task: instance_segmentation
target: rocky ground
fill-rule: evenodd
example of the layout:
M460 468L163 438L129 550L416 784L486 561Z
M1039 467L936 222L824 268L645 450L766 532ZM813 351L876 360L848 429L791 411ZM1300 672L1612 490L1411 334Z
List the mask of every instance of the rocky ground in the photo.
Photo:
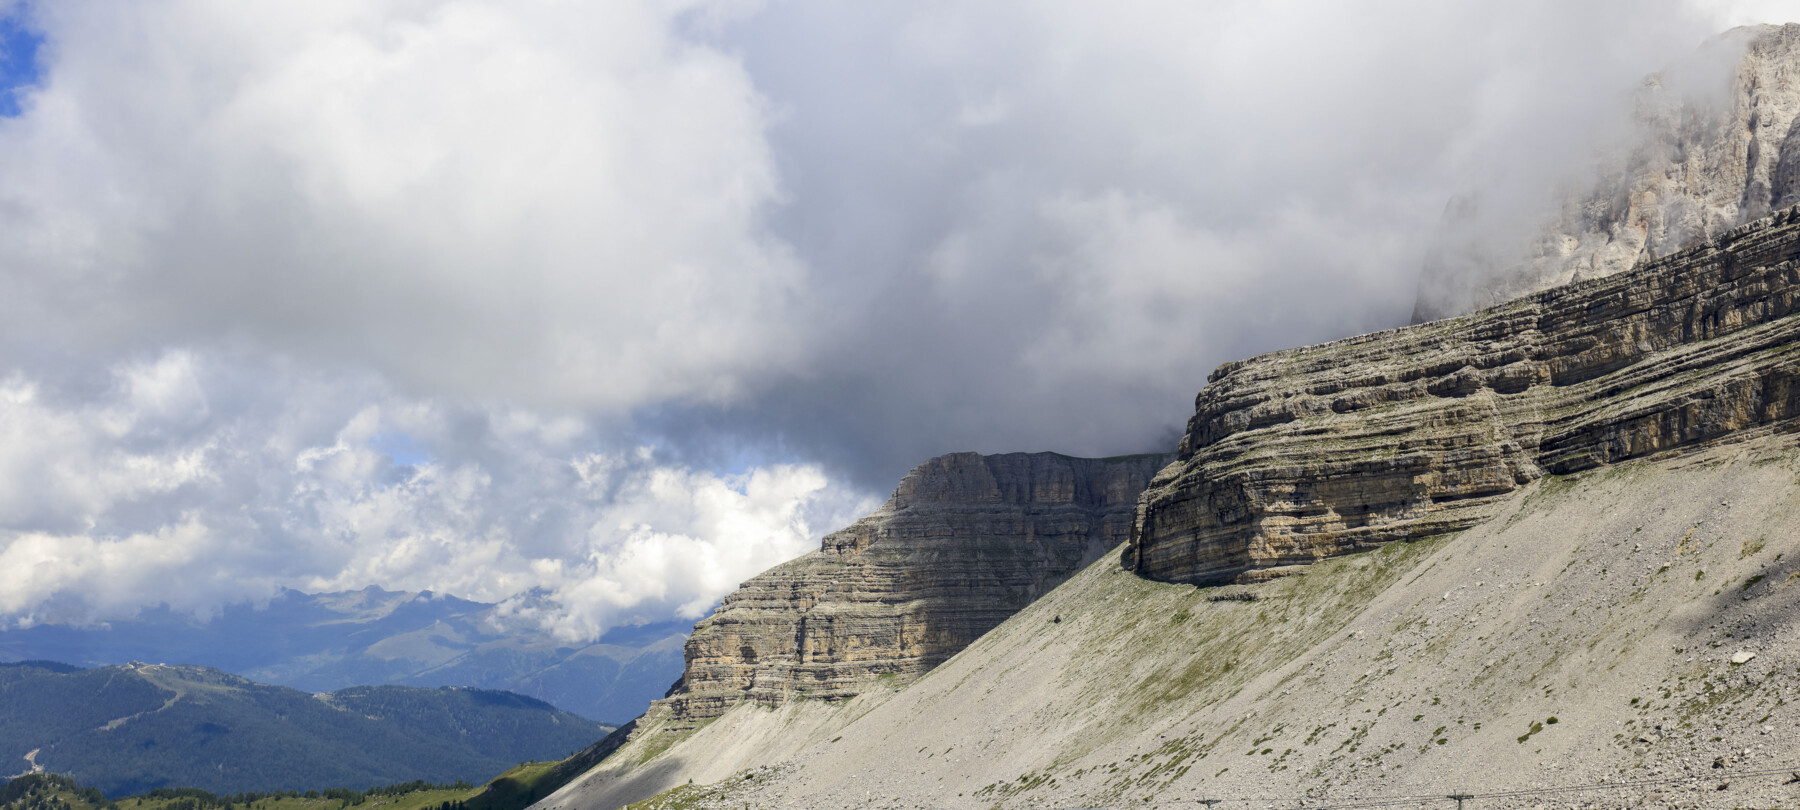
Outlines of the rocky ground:
M679 787L661 801L674 807L1054 807L1137 806L1215 798L1240 806L1324 806L1353 801L1474 793L1479 807L1594 806L1761 807L1800 803L1800 785L1786 784L1800 763L1800 456L1800 443L1790 433L1540 480L1514 494L1495 517L1468 531L1324 561L1298 575L1258 584L1202 588L1143 580L1105 558L907 688L837 704L803 702L774 709L743 705L637 768L603 766L539 805L546 810L613 807Z
M859 666L859 690L758 697L760 680L789 683L820 648L810 642L814 591L790 585L759 595L744 627L779 626L771 646L732 642L690 659L729 675L706 717L652 709L610 758L538 805L543 810L596 810L653 797L672 807L1111 807L1217 799L1259 806L1328 805L1477 794L1485 807L1576 806L1586 803L1745 807L1800 801L1800 648L1800 207L1633 271L1532 296L1472 316L1227 363L1201 394L1178 456L1137 500L1132 539L915 680L871 678L866 651L907 650L905 632L822 633L828 673ZM829 537L820 555L845 558L809 574L841 604L893 610L910 582L984 582L983 568L1019 543L962 526L1038 525L980 508L938 514L889 534L853 528ZM856 556L887 560L878 578L852 577ZM885 510L904 513L914 492L904 486Z
M666 700L655 702L631 735L682 733L746 700L770 707L801 699L845 700L872 689L883 690L913 681L1116 546L1130 533L1139 493L1173 455L1154 454L1090 460L1051 453L955 454L934 458L910 471L881 509L822 539L821 549L764 572L741 585L688 637L683 675Z

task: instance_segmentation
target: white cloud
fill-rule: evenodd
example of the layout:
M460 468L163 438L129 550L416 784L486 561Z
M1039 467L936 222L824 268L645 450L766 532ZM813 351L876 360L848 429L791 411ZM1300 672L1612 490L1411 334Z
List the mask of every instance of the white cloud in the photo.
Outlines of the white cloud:
M817 537L874 508L875 501L836 489L815 466L776 465L730 476L664 467L628 477L605 515L589 528L586 557L537 567L537 573L554 594L554 606L546 608L527 598L508 603L506 609L551 625L568 638L588 637L611 621L648 621L673 615L696 621L721 597L751 575L817 547ZM582 460L583 467L617 464L618 458Z
M732 474L667 462L649 447L606 450L588 429L569 419L512 408L481 408L405 398L371 379L301 377L261 390L234 390L231 383L245 371L231 358L172 351L155 360L120 364L98 398L73 402L16 373L0 389L0 613L8 622L95 621L160 603L204 616L233 601L265 599L282 586L317 591L381 587L431 590L495 602L535 588L529 607L515 612L572 639L592 637L615 625L700 615L741 580L816 546L819 536L872 509L875 503L808 464L763 463ZM404 465L378 445L396 431L413 438L430 458Z
M7 538L0 550L0 615L21 614L19 622L28 625L42 618L35 611L77 594L87 609L102 615L136 611L148 594L159 594L158 601L204 616L217 607L217 594L207 587L192 588L193 562L210 551L207 532L190 518L152 533L102 539L81 535L18 534ZM183 587L170 588L171 582L183 583Z
M173 352L154 363L128 363L114 370L111 394L104 403L70 403L45 400L38 384L17 373L0 384L0 527L49 529L85 526L93 515L166 495L210 477L207 458L214 448L208 437L192 437L171 429L204 416L206 404L194 389L189 356ZM153 436L160 440L149 446L130 439Z
M77 0L33 6L48 38L45 86L29 94L25 116L0 122L0 253L12 294L0 299L8 340L46 339L100 348L234 335L280 351L365 365L421 389L619 411L662 400L729 401L758 374L786 367L797 348L786 324L803 269L761 225L781 191L763 136L767 116L762 99L736 60L676 35L683 4L624 2L599 5L453 0L377 5L342 0L271 7L228 2Z
M1711 20L1720 28L1762 23L1775 23L1800 22L1800 6L1792 0L1709 0L1699 5L1708 12Z

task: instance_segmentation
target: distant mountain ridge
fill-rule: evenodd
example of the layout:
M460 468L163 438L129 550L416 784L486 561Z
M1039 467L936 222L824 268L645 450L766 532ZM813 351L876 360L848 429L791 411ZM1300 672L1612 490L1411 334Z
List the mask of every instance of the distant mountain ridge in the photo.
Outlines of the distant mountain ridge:
M460 687L426 688L391 686L357 687L315 696L289 687L264 685L208 667L143 664L87 669L51 662L0 663L0 771L45 771L69 776L115 797L173 785L226 793L342 787L356 789L417 780L432 782L483 781L524 760L561 758L607 732L608 728L535 699L508 692Z
M637 715L679 677L683 666L682 647L691 624L682 621L616 629L591 644L567 644L532 626L498 615L496 605L428 592L395 592L371 586L359 591L313 594L287 590L264 606L228 605L217 618L203 622L165 607L145 610L136 617L92 628L44 624L22 629L0 630L0 661L47 660L106 667L138 660L210 666L254 680L318 693L358 685L459 686L506 690L536 698L591 719L617 723Z

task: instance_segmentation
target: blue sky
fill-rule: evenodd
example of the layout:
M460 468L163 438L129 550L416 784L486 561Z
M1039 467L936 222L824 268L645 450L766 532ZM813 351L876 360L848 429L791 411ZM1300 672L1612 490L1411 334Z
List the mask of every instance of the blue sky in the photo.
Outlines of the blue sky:
M21 89L36 84L40 78L40 68L37 57L43 36L27 27L28 7L21 5L0 19L0 117L13 117L19 115L18 96Z
M396 466L416 466L431 460L429 449L413 436L399 430L384 430L367 440L370 447L387 455Z

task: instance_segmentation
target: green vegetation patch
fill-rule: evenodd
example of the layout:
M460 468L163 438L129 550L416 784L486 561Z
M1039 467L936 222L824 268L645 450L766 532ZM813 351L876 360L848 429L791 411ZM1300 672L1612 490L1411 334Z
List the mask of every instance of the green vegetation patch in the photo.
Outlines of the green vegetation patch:
M717 786L696 786L692 784L685 784L669 790L643 801L627 805L625 810L698 810L718 807L720 801L728 795L727 791Z
M1367 552L1322 561L1311 566L1305 576L1284 578L1257 586L1259 601L1233 604L1206 601L1208 590L1139 581L1127 585L1143 592L1129 598L1137 605L1117 630L1136 644L1196 651L1184 665L1151 671L1131 688L1135 701L1133 717L1139 720L1162 713L1172 702L1223 700L1253 679L1280 666L1339 631L1377 595L1395 583L1450 536L1446 535L1412 542L1395 542ZM1166 617L1186 615L1178 622Z
M443 785L420 781L377 787L362 791L339 788L266 792L246 792L220 796L197 788L157 788L136 796L109 799L97 788L83 786L67 776L52 774L29 774L0 785L0 810L350 810L466 810L465 801L476 793L476 788L466 783Z
M1560 721L1556 716L1551 716L1542 721L1534 721L1528 727L1526 732L1517 738L1517 742L1521 744L1525 743L1533 736L1541 732L1549 725L1555 725Z

